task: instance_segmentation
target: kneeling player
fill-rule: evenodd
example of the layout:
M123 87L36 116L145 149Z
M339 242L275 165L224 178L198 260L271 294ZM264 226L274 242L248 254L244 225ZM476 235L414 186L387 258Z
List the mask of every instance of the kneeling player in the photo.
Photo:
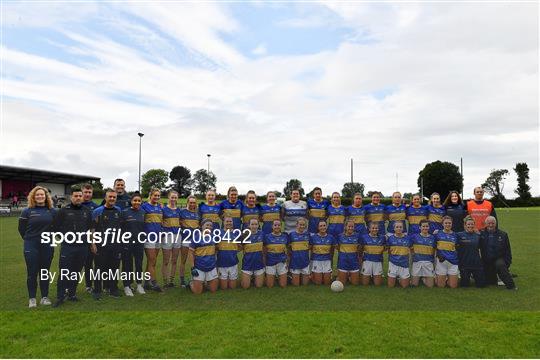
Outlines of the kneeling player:
M204 291L204 283L206 282L208 290L213 293L218 289L218 275L216 267L216 245L212 237L212 230L213 226L212 221L207 219L203 223L201 227L201 232L193 232L193 238L189 245L188 261L190 261L194 265L191 271L192 279L189 286L193 293L200 294Z
M379 225L377 222L369 223L369 233L362 236L361 239L361 243L363 255L362 270L362 285L369 285L371 278L373 281L374 285L379 286L383 284L383 265L382 267L383 259L383 251L384 253L386 243L384 235L379 235Z
M350 219L345 222L345 232L339 236L337 241L338 245L338 280L345 284L349 280L354 285L358 285L359 281L360 262L359 261L359 235L354 232L355 228L355 224L354 220Z
M312 280L317 285L325 284L326 285L330 285L332 276L332 261L335 243L335 238L327 232L327 224L325 220L320 220L318 226L318 234L310 234L311 256L311 262Z
M289 234L290 254L290 270L292 277L292 285L297 286L301 283L306 286L309 282L310 278L309 241L309 234L306 230L308 226L308 221L304 218L299 218L297 221L296 230Z
M275 278L278 275L278 282L280 287L284 288L287 284L287 253L288 237L286 233L282 233L281 228L281 220L274 220L272 228L272 233L266 234L264 240L266 256L266 283L267 287L271 288L274 286Z
M396 221L394 224L394 234L388 237L389 257L388 282L388 287L394 287L397 279L399 279L399 284L404 288L408 287L410 281L409 258L411 243L409 236L403 233L404 226L402 221Z
M259 230L259 223L258 219L251 219L249 223L249 228L251 232L248 240L243 242L243 256L242 265L241 284L242 288L246 289L250 288L252 276L254 279L254 283L255 287L259 288L263 286L265 275L265 271L263 259L263 255L264 235L263 231Z
M420 220L420 233L418 234L411 235L413 246L412 284L412 286L418 286L421 277L424 284L430 288L434 286L434 257L436 245L435 237L429 233L429 220Z
M223 221L224 228L221 231L221 238L217 245L217 263L219 278L219 283L222 290L229 288L233 289L236 288L238 276L238 256L239 244L232 241L234 240L233 231L233 221L232 217L225 217Z
M452 218L448 216L444 216L442 221L443 227L443 231L439 231L435 235L437 251L436 254L436 266L435 270L437 279L437 287L445 287L447 283L450 288L457 288L458 284L458 265L459 261L456 249L457 240L457 235L452 230Z

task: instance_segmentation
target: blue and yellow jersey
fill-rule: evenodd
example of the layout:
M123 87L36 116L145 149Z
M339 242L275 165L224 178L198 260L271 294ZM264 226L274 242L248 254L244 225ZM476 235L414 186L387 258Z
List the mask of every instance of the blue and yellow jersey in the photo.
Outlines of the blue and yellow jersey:
M385 248L386 244L385 235L379 235L375 237L370 236L369 234L361 235L361 244L363 247L363 260L367 261L376 262L383 262L383 255Z
M200 219L198 211L191 211L185 208L180 211L180 219L182 230L182 238L186 239L186 241L189 241L194 229L199 229L200 225Z
M170 232L176 234L180 231L180 208L172 209L167 206L164 206L162 210L162 232Z
M285 232L277 236L272 233L264 235L264 243L266 250L266 266L273 266L278 263L287 261L287 254L288 236Z
M289 234L289 246L291 251L289 268L293 269L302 269L309 266L309 233L305 231L301 233L294 231Z
M431 205L426 206L426 207L430 229L430 233L432 233L436 230L442 230L443 228L442 223L442 219L445 215L446 214L446 210L444 206L441 206L437 208L432 205Z
M224 240L226 236L226 230L221 230L221 241L218 242L217 247L217 267L229 267L234 266L238 264L238 258L239 244L231 241ZM229 236L234 237L230 234L229 232Z
M243 251L242 270L249 271L255 271L264 268L263 255L264 238L265 234L261 230L254 234L252 233L249 239L250 243L243 243Z
M158 234L161 230L162 224L162 205L160 204L152 205L146 202L141 205L141 209L144 211L145 215L144 214L145 229L146 233L154 232Z
M203 220L208 219L212 221L213 223L213 229L218 229L221 227L221 223L220 214L221 209L219 204L211 205L209 205L205 203L201 203L200 205L199 203L199 213L202 221Z
M339 235L337 239L338 249L338 269L349 271L359 269L359 260L358 256L359 240L359 233L355 233L349 236L344 234Z
M416 234L420 233L420 220L427 220L427 210L425 206L416 207L412 206L408 206L406 210L407 220L409 224L408 231L407 231L409 235Z
M347 218L353 220L355 224L355 232L362 235L367 233L367 230L365 218L365 209L363 206L359 207L355 207L351 205L346 208L345 213Z
M433 235L424 236L420 234L415 234L411 236L413 245L413 262L424 261L429 261L433 263L436 246L436 241Z
M374 222L379 225L379 235L385 235L385 205L381 204L377 205L369 204L364 206L365 210L365 219L368 224Z
M387 241L389 256L389 262L397 266L408 268L409 266L409 259L410 249L412 245L411 238L407 235L403 235L402 237L398 237L395 235L390 235Z
M346 210L344 206L342 205L335 207L331 204L327 207L327 211L328 219L327 217L328 224L328 228L327 232L337 238L344 230L345 214Z
M272 225L274 220L281 220L281 206L277 204L272 206L265 204L260 207L260 212L263 224L262 227L263 234L267 234L272 232Z
M311 233L318 233L318 223L321 219L325 219L327 216L327 209L329 205L328 200L322 199L319 203L313 199L308 199L307 201L309 222L308 227L308 231Z
M212 270L216 268L216 243L212 237L203 237L200 232L195 232L191 241L189 245L194 252L194 267L201 271L207 272Z
M406 206L404 205L395 206L391 204L385 207L385 214L388 221L387 232L394 233L394 225L396 221L402 221L403 225L403 231L405 232L407 231L406 218Z
M252 207L250 207L245 204L244 204L241 210L242 224L242 228L244 229L248 229L249 227L249 223L251 219L258 219L259 221L260 213L260 208L258 204Z
M336 245L336 238L332 235L328 233L323 237L318 234L310 234L311 256L311 260L321 261L332 260L332 247Z
M241 229L242 222L241 220L243 203L239 199L233 204L227 200L225 200L220 203L220 209L222 220L226 217L231 217L233 220L233 229Z
M437 256L442 258L448 261L452 264L457 265L459 261L458 260L458 255L456 250L456 246L458 239L456 233L453 232L449 233L445 233L444 231L440 231L434 235L436 240Z

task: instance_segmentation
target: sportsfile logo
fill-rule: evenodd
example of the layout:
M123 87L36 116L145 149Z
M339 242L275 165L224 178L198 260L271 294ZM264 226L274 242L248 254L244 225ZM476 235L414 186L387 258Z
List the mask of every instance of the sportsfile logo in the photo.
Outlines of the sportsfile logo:
M188 244L190 243L217 244L221 242L226 242L238 244L247 244L251 243L250 239L252 232L248 229L242 230L236 229L223 231L216 229L212 231L208 230L190 229L185 229L177 233L169 232L158 232L138 233L136 237L130 232L119 229L108 229L103 232L94 232L90 230L83 232L43 232L41 235L41 243L55 247L62 243L71 244L94 244L104 246L111 244L125 245L137 243L142 244L175 243L173 244L183 243Z

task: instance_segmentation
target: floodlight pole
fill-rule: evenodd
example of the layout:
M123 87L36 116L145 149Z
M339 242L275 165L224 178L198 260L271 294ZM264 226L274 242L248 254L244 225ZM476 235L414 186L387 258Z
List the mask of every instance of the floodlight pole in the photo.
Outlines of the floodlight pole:
M144 134L140 132L138 133L139 139L139 155L138 174L138 190L139 194L141 190L141 162L142 156L141 158L142 146L142 138L144 135Z
M208 174L210 174L210 160L211 154L207 154L208 163L207 164Z

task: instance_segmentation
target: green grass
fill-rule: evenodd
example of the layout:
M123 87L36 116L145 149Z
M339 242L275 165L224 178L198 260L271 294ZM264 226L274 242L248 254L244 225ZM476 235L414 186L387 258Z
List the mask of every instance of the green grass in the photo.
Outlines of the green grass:
M176 287L164 293L118 299L106 298L97 303L80 290L82 302L77 304L69 303L59 309L44 307L28 310L22 242L16 231L17 218L0 218L0 306L1 326L0 355L4 357L465 357L539 357L540 311L539 256L540 212L532 209L498 209L501 227L510 233L514 257L513 272L520 275L516 280L519 289L516 293L497 286L484 289L402 289L347 287L343 293L335 294L325 287L316 287L237 290L196 296ZM53 272L58 268L58 250L53 263ZM51 295L56 292L52 284Z

